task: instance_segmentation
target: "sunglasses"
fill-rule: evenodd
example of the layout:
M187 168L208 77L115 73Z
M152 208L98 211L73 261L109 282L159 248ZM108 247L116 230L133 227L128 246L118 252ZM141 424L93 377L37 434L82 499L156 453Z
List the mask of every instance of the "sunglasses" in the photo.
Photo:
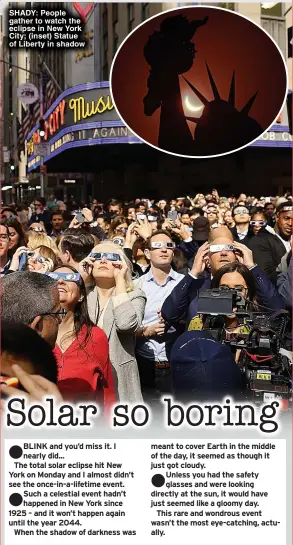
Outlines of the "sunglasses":
M42 264L49 261L48 259L40 255L35 255L34 252L28 252L27 255L28 258L33 258L35 262L36 261Z
M234 215L245 214L249 214L249 210L246 208L238 208L234 210Z
M170 249L174 249L175 246L173 242L163 242L157 241L159 242L152 242L151 244L151 248L154 249L165 248Z
M121 257L119 254L106 252L98 252L96 253L92 253L91 252L90 257L98 261L103 260L101 259L106 259L109 261L114 261L112 262L121 261Z
M57 281L61 279L68 282L72 282L79 283L81 278L80 274L78 273L71 273L53 272L48 272L50 273L46 273L46 275L53 279Z
M120 233L126 233L127 232L127 228L117 228L116 231Z
M235 247L231 244L226 244L228 245L211 245L209 249L210 251L210 253L217 253L223 251L223 250L230 251L234 252L235 251Z
M261 220L257 221L254 221L254 220L250 222L250 225L255 226L262 226L266 225L266 221Z

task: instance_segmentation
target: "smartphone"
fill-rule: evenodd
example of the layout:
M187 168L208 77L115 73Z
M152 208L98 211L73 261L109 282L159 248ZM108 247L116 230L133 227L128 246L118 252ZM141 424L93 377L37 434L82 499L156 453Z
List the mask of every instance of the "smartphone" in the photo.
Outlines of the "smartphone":
M146 215L141 213L137 213L136 216L136 218L143 221L144 219L145 221Z
M178 217L178 212L176 211L169 211L167 215L167 218L173 221L173 222L177 222L176 221Z
M78 222L79 223L83 223L85 222L85 218L82 213L78 212L75 217L76 217L76 218Z
M25 252L20 256L19 263L18 272L22 271L26 269L27 261L28 256L26 252Z
M123 238L121 237L114 237L112 240L113 243L118 245L118 246L122 247L124 246L124 242L125 242Z

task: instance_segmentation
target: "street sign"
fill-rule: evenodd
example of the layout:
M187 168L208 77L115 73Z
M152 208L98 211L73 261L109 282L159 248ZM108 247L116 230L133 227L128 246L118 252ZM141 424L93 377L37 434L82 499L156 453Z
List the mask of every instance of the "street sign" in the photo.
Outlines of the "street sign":
M34 154L37 156L43 156L41 157L47 156L50 152L50 144L45 142L42 142L38 144L34 144Z
M22 103L27 105L35 103L38 99L39 97L39 93L37 87L31 83L26 83L20 84L17 90L17 96L21 101Z

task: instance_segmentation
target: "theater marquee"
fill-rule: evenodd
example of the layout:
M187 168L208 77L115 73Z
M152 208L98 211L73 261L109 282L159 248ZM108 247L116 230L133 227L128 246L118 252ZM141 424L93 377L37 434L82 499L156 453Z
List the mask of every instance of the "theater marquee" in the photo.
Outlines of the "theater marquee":
M45 132L44 141L49 144L49 154L44 157L44 164L65 150L77 147L107 144L143 143L125 125L116 112L110 95L109 82L95 82L93 83L81 84L66 90L58 98L44 116L45 124ZM288 131L288 126L275 124L250 146L261 147L292 147L292 138ZM27 166L28 173L33 171L40 166L41 157L35 154L35 145L41 142L38 123L27 137L27 153L28 157Z
M45 124L45 132L44 141L49 144L49 154L44 158L44 162L48 162L52 158L69 148L100 144L131 143L139 143L140 141L124 124L115 111L110 94L108 82L95 82L76 86L65 91L61 94L44 116ZM40 165L41 157L35 154L35 145L41 142L38 123L27 137L28 172L32 171Z

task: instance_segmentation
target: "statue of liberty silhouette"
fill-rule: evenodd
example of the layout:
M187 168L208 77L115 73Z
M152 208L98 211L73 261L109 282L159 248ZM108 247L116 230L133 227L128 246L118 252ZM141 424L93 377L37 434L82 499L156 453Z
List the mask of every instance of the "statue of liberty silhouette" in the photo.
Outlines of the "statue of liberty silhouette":
M194 44L191 40L197 30L208 22L208 16L201 20L190 21L182 15L177 15L165 19L160 26L160 30L153 32L144 48L144 56L151 68L147 82L148 92L143 101L144 105L144 115L150 116L161 107L158 141L158 147L164 150L183 155L198 156L207 156L225 153L241 147L257 138L263 131L259 123L248 115L257 95L257 91L239 111L235 106L235 71L231 77L229 96L226 100L220 96L216 83L207 64L206 68L214 99L210 101L183 75L192 68L196 52ZM185 81L204 106L201 117L185 116L182 103L179 76L183 77ZM195 122L194 138L191 133L187 121Z

